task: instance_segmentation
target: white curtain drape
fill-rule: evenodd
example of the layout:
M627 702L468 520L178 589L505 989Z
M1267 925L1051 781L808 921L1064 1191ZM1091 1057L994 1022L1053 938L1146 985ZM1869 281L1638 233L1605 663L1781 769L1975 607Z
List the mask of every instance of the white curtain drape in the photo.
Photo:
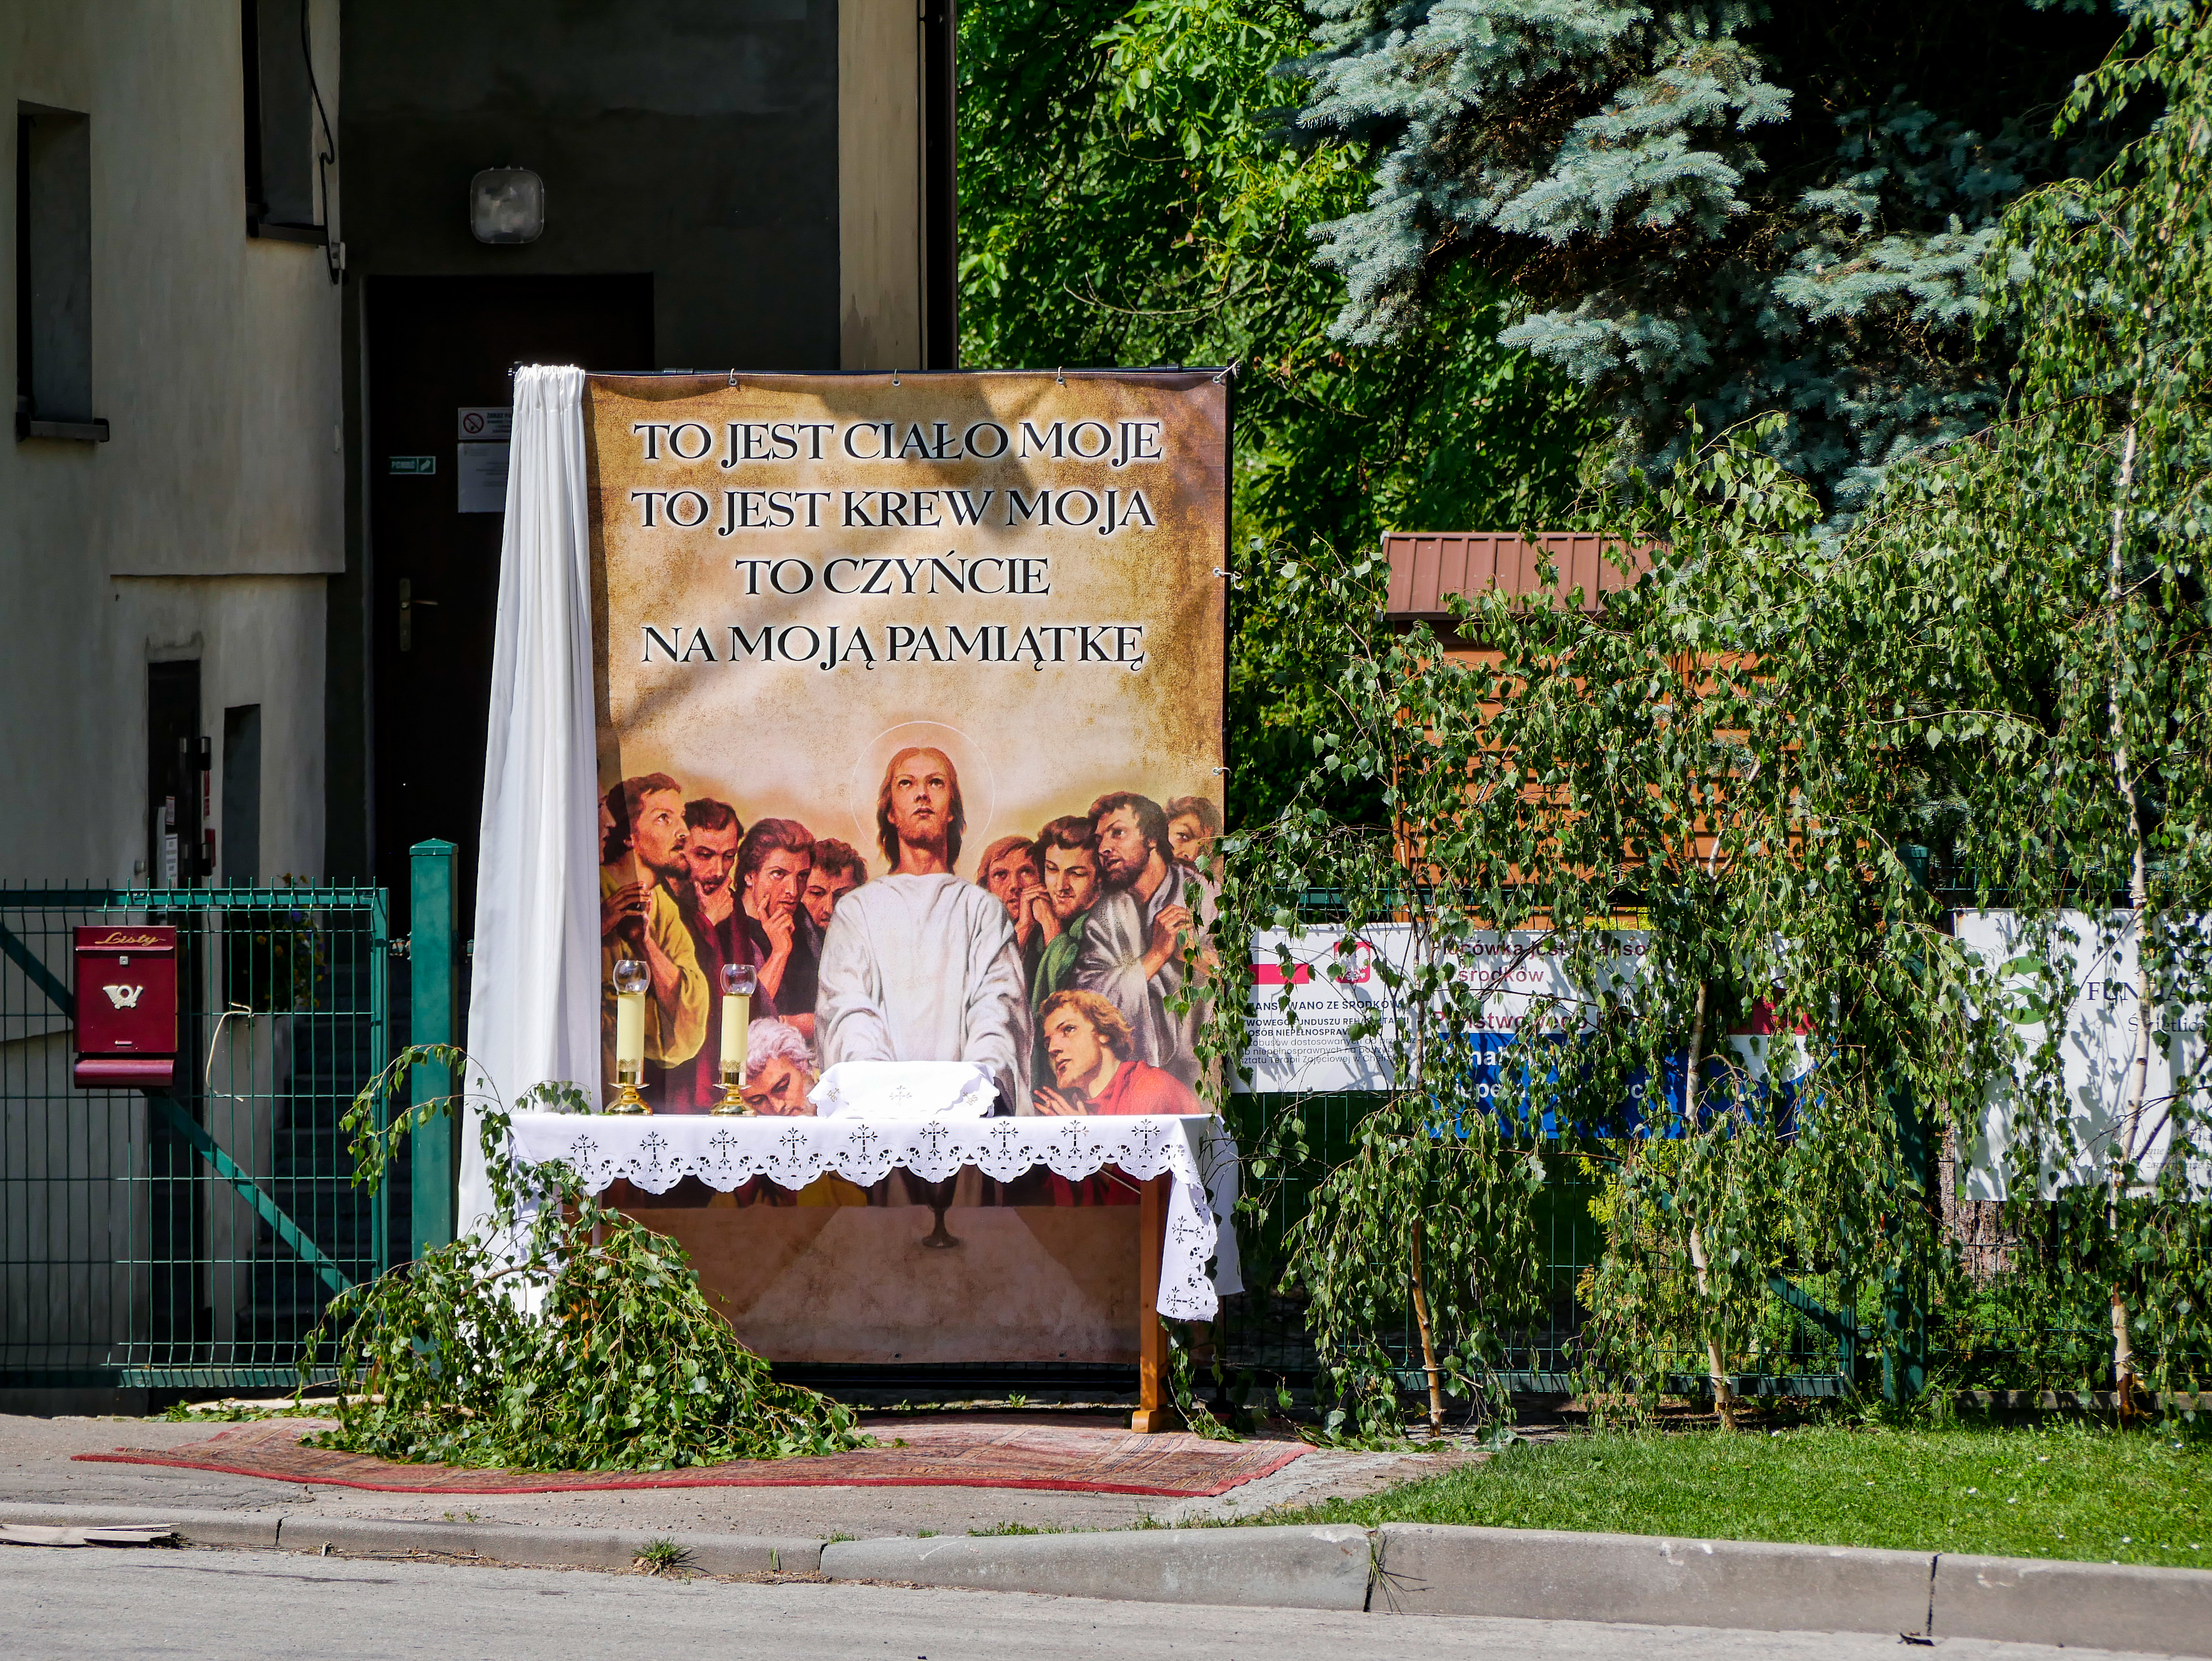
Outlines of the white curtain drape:
M572 1081L596 1099L599 1067L596 771L587 499L580 368L528 366L515 376L477 879L467 1048L476 1065L468 1085L507 1102L541 1080ZM490 1211L490 1195L472 1111L464 1127L457 1225L468 1232Z

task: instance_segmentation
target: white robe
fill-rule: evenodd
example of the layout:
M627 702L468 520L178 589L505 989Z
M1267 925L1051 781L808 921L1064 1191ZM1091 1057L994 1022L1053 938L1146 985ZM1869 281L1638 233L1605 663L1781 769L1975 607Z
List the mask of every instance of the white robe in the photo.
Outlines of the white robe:
M823 1067L853 1061L968 1061L984 1066L1018 1112L1029 1106L1030 1020L1021 955L1006 907L988 891L954 875L896 874L868 882L840 897L824 939L819 966L816 1041Z

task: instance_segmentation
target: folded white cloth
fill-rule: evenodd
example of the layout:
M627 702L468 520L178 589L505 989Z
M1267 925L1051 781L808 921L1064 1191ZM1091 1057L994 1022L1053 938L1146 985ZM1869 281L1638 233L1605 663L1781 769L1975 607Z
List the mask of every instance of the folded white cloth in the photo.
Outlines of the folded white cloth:
M988 1071L978 1063L954 1062L845 1062L828 1068L809 1095L818 1117L859 1117L894 1122L914 1122L932 1119L980 1119L990 1116L998 1092Z

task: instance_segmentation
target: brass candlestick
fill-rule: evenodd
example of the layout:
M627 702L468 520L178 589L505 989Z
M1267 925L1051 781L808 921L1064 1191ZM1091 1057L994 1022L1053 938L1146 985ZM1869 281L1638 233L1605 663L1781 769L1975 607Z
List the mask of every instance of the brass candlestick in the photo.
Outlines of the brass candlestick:
M622 959L614 965L613 982L616 996L616 1097L605 1105L605 1112L617 1115L650 1114L652 1109L640 1093L644 1057L645 1001L650 978L647 964L634 959Z
M746 1067L750 999L757 985L756 966L747 964L725 964L720 970L722 1002L719 1075L722 1092L721 1100L709 1110L715 1116L751 1116L755 1111L744 1102L742 1089Z

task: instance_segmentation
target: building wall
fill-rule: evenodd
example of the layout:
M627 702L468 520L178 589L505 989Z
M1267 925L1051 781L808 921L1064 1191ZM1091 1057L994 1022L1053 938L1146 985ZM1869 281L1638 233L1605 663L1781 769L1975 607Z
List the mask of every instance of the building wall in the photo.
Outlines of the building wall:
M245 217L243 85L237 0L10 0L0 8L0 84L9 99L90 117L93 414L112 423L109 443L0 436L0 615L10 624L0 665L0 773L14 810L0 817L0 877L131 882L146 855L147 667L151 660L191 656L201 661L201 731L216 738L218 801L224 708L262 705L261 873L322 874L325 588L344 563L340 297L319 247L248 237ZM15 125L0 130L0 358L15 380ZM338 39L337 0L314 0L318 76L335 120Z
M661 363L629 366L815 369L839 366L838 9L835 0L612 0L587 7L522 0L381 0L346 11L347 237L352 269L365 275L504 275L652 272L656 291L654 335ZM480 168L509 166L533 169L546 184L546 230L534 243L489 247L473 240L466 217L469 182Z
M379 630L392 624L363 468L385 465L367 425L365 376L379 277L650 274L654 362L594 367L805 370L926 368L926 341L925 300L930 263L952 259L949 228L932 236L926 225L922 6L915 0L611 0L550 6L542 0L380 0L345 9L343 158L349 284L348 561L330 611L330 869L339 874L403 884L404 850L374 847L377 704L370 684ZM544 234L529 245L486 246L472 239L466 213L471 179L481 168L512 166L535 170L547 191Z

